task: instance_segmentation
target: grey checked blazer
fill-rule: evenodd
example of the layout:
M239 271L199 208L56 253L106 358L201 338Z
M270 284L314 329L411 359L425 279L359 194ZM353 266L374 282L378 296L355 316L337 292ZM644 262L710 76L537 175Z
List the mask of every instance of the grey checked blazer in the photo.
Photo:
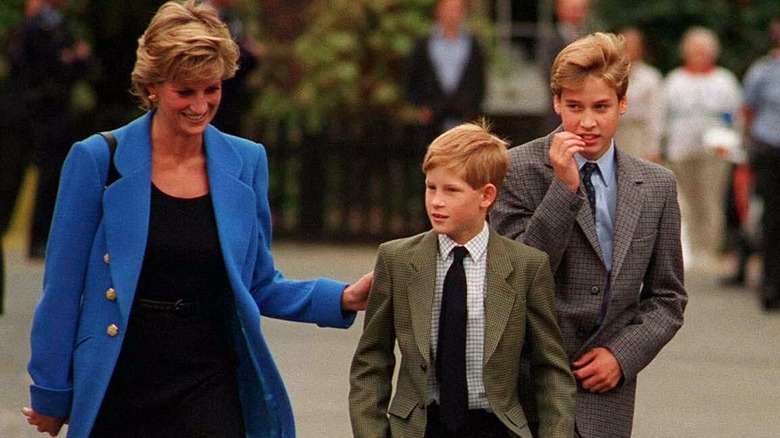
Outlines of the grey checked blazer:
M622 368L624 379L618 387L606 393L594 394L577 389L576 427L582 437L629 437L631 433L637 374L646 367L683 324L683 315L687 300L684 282L680 230L680 216L674 175L665 168L616 151L617 184L617 202L614 228L612 273L609 278L600 250L594 220L583 193L573 193L554 177L548 153L554 133L509 150L511 163L497 202L490 214L490 222L499 233L545 251L549 256L556 283L556 308L567 354L571 362L593 347L606 347L615 355ZM605 319L600 326L595 325L603 304L606 308ZM523 402L530 416L534 415L533 401Z
M354 437L423 438L425 429L429 371L434 365L430 347L430 337L438 245L437 234L430 232L382 244L377 255L374 279L365 316L364 330L351 365L349 406ZM528 395L538 403L542 437L554 438L573 435L575 383L569 369L554 311L554 285L547 255L542 252L502 237L491 228L487 252L487 292L485 300L485 334L483 368L485 390L493 412L511 432L509 436L527 438L531 437L519 398L518 386L521 350L526 347L535 379ZM402 356L392 401L392 380L396 361L395 352L396 342Z

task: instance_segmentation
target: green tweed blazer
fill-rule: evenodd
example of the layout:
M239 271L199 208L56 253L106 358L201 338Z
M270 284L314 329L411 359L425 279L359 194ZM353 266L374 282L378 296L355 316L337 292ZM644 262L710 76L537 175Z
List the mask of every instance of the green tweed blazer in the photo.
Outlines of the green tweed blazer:
M379 247L374 278L364 322L364 329L351 365L349 407L354 437L422 438L425 432L429 371L434 366L430 337L438 245L437 233L429 232L385 243ZM548 258L543 252L501 236L491 229L488 243L483 372L484 384L491 409L514 437L531 438L518 391L521 351L526 348L530 357L533 396L539 409L540 437L569 437L573 435L576 386L570 371L555 313L554 300L554 285ZM394 388L393 379L396 366L396 343L401 356Z

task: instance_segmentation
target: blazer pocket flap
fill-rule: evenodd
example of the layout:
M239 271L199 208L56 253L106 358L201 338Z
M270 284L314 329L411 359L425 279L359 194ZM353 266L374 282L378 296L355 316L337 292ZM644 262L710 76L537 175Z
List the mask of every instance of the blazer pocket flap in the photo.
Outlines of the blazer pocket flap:
M525 436L528 431L527 426L527 420L521 405L518 403L505 412L506 419L515 427L511 428L513 432L521 436Z
M409 416L418 405L417 400L407 397L400 395L396 395L391 402L388 412L392 415L406 420Z

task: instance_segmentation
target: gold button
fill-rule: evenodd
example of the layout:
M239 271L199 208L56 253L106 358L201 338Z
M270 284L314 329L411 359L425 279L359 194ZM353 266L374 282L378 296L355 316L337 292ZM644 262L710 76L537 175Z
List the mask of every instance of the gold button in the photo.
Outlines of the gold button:
M108 288L106 292L106 298L111 301L117 300L116 299L116 292L114 288Z
M104 262L105 264L109 264L110 262L110 257L108 253L105 253L103 257Z
M115 324L111 324L107 329L107 333L110 337L114 337L117 336L119 330L117 326Z

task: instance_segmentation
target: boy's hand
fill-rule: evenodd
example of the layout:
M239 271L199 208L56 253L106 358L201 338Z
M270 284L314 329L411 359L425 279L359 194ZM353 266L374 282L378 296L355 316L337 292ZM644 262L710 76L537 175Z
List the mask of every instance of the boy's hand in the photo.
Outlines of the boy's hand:
M373 270L363 276L355 283L346 287L342 295L341 302L341 308L345 311L356 311L365 310L369 292L373 279Z
M622 377L622 371L619 363L613 354L607 348L597 347L585 353L572 364L574 377L587 392L602 393L610 390L617 386Z
M554 172L555 177L561 181L567 188L573 192L577 192L580 185L580 178L579 169L573 155L584 150L584 143L581 138L577 135L567 131L564 131L554 134L552 144L549 151L549 156Z
M47 433L51 436L57 436L63 425L67 423L67 419L63 418L47 416L36 412L31 408L25 406L22 410L23 414L27 417L27 421L29 424L37 427L37 431L43 433Z

